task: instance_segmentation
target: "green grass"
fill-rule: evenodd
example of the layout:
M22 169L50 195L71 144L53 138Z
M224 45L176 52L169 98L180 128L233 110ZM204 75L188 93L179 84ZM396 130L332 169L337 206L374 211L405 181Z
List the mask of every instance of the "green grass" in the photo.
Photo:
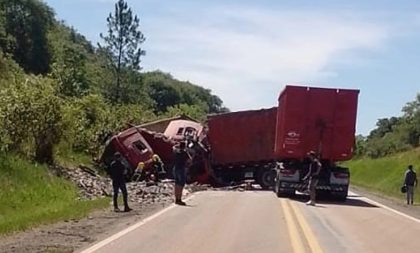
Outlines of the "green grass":
M351 174L351 184L362 187L366 189L392 197L401 198L406 197L400 191L404 178L404 174L408 165L412 164L416 170L419 180L420 178L420 148L406 152L397 154L383 158L377 159L363 158L350 161L345 163L346 166L350 168ZM420 201L420 184L415 191L415 200L418 204Z
M78 196L76 186L66 180L56 177L49 173L46 166L31 163L16 156L4 155L0 155L0 234L6 234L11 232L23 230L38 225L68 219L79 218L85 216L94 209L102 208L108 205L110 199L101 199L93 201L83 201L77 200Z

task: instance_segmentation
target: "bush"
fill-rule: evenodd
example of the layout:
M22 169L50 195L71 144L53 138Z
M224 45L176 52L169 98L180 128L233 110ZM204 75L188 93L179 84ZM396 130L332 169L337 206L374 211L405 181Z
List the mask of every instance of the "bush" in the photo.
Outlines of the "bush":
M23 82L16 82L15 85L9 85L0 91L0 121L1 126L0 139L0 146L2 150L10 150L25 154L26 156L33 157L40 162L53 162L53 145L59 142L61 135L61 99L55 95L55 84L52 79L30 76Z
M155 115L151 111L142 109L140 105L133 104L127 105L112 106L100 95L91 94L77 99L72 99L66 100L62 108L64 140L74 151L87 153L93 156L97 156L102 147L105 136L117 130L123 130L131 124L137 125L145 121L154 119Z

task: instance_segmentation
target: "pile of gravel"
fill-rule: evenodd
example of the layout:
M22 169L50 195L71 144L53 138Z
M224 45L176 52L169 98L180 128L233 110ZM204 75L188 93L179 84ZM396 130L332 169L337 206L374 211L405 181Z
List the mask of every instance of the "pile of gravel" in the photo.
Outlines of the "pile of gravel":
M92 200L100 197L111 196L112 194L112 188L111 181L109 178L99 175L96 171L85 166L82 165L76 168L68 168L59 166L55 166L50 168L57 176L63 177L73 182L78 186L81 199L87 199Z
M99 174L94 170L82 165L76 168L69 168L58 166L51 167L51 171L58 176L63 177L75 183L79 188L81 199L86 199L90 200L107 196L112 196L112 184L110 179ZM163 180L157 183L145 182L127 182L127 188L130 202L145 203L164 203L173 199L174 189L174 184L172 180ZM184 195L189 195L194 192L212 189L210 185L200 185L196 183L188 185L184 188Z

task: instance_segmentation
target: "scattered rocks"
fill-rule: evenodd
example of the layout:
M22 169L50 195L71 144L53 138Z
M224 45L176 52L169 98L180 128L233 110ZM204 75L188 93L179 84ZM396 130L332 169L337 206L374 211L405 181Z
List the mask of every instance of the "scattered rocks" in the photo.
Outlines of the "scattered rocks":
M57 175L63 177L75 183L79 187L81 199L95 199L101 197L107 196L111 196L112 193L111 188L111 181L109 178L99 175L96 171L85 166L82 165L76 168L67 168L59 166L54 166L50 169Z
M72 181L79 187L81 199L93 199L108 196L112 196L112 184L110 179L99 174L94 170L88 167L82 165L76 168L68 168L56 166L50 169L57 175ZM127 182L127 188L130 202L145 203L143 202L155 203L166 202L173 198L174 187L173 180L167 179L157 183L149 182ZM194 192L212 189L210 185L200 185L196 183L188 185L184 188L184 195L188 195Z

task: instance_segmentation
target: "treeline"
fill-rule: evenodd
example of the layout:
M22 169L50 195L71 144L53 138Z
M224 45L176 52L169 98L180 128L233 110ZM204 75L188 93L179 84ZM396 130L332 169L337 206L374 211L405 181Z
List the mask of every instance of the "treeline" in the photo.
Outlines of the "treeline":
M420 146L420 94L417 94L416 99L413 101L406 104L402 109L403 115L399 117L384 118L377 121L376 128L370 132L370 133L367 137L361 136L357 136L356 141L356 156L368 156L372 158L377 158L389 155L398 152L406 151Z
M212 94L211 91L190 83L177 80L170 75L159 71L141 73L141 58L146 54L142 46L146 38L140 31L140 21L123 0L117 1L115 9L106 20L109 30L101 35L103 42L95 46L73 28L56 19L54 11L40 0L0 0L0 149L4 152L16 152L41 162L52 162L56 153L66 149L96 155L100 149L104 136L126 127L128 123L137 124L176 114L185 114L198 119L203 119L206 114L227 111L220 98Z

